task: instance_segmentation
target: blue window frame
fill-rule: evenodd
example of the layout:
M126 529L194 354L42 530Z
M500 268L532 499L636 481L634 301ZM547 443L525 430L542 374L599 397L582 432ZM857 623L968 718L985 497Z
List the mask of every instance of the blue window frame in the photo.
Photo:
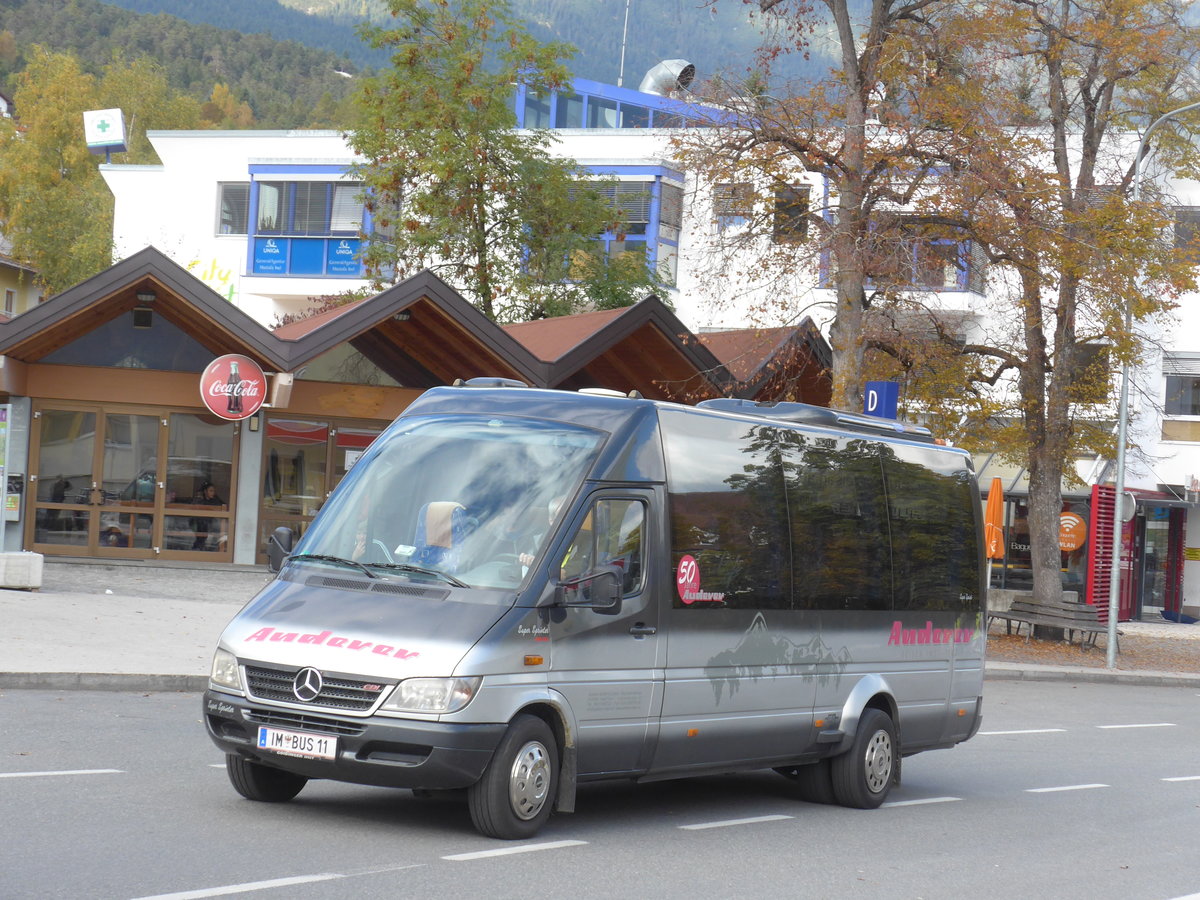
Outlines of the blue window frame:
M519 128L583 128L598 129L664 127L677 128L696 123L689 104L675 99L581 79L574 79L571 91L542 92L519 85L514 93L513 108Z
M668 284L673 285L677 263L679 236L682 228L683 210L683 175L661 166L616 166L606 168L590 167L593 174L620 177L627 179L603 187L602 192L624 213L625 229L620 232L609 231L597 236L598 253L609 261L631 253L640 256L647 266L654 266Z
M360 183L337 180L345 170L342 166L251 165L248 218L252 237L247 246L247 271L252 275L359 278L365 273L360 259L361 245L359 234L367 229Z

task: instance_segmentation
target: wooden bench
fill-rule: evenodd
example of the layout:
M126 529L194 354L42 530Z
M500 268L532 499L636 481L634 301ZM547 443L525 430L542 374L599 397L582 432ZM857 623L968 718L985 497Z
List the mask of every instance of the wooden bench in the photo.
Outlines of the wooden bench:
M1028 627L1026 641L1032 637L1034 626L1041 626L1062 629L1066 634L1067 643L1072 643L1076 632L1080 635L1081 648L1096 646L1097 635L1108 632L1108 625L1100 621L1096 607L1088 604L1065 600L1047 604L1025 599L1014 599L1009 610L989 612L989 624L996 619L1005 620L1007 634L1012 634L1014 625L1019 636L1022 624Z

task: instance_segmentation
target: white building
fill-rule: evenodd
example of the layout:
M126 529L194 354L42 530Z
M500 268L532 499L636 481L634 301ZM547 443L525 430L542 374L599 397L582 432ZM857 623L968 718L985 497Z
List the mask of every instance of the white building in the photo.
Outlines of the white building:
M349 167L356 161L340 133L326 131L256 132L151 132L149 136L162 163L156 166L105 165L101 170L115 197L114 241L118 260L153 245L262 324L307 308L313 298L362 286L358 233L368 226ZM517 119L527 127L551 127L558 140L552 150L620 183L614 201L623 205L630 223L628 234L602 236L608 254L640 252L674 285L668 300L691 331L760 325L795 324L797 310L823 325L828 317L829 293L820 287L817 269L795 272L793 284L770 287L786 301L769 307L743 285L717 285L703 266L721 229L728 226L731 185L700 186L673 161L668 139L682 108L666 97L578 80L574 92L541 96L517 91ZM1176 312L1178 325L1162 334L1162 346L1137 374L1132 430L1149 464L1130 466L1128 486L1143 491L1132 533L1138 561L1133 606L1200 606L1200 548L1200 516L1189 516L1186 489L1200 476L1200 311L1195 298L1184 298ZM912 267L927 283L913 285L942 310L953 311L968 328L988 313L982 274L966 243L941 242L917 248ZM1200 183L1178 184L1182 240L1200 219ZM824 186L813 176L802 176L791 186L800 202L823 196ZM1020 502L1019 475L1005 490L1011 501L1010 524L1015 531ZM1093 480L1111 480L1111 464L1100 461L1081 470ZM757 321L747 321L750 307L758 309Z

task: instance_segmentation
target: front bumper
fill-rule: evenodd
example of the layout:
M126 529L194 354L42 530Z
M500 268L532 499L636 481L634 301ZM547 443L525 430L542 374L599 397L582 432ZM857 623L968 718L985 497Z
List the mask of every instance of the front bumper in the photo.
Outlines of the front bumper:
M506 729L506 724L450 724L383 717L354 718L318 713L299 713L294 710L275 707L209 689L203 697L204 719L209 736L222 751L307 777L389 787L433 789L465 788L480 779ZM258 727L263 726L337 737L337 753L335 759L316 759L285 755L257 748Z

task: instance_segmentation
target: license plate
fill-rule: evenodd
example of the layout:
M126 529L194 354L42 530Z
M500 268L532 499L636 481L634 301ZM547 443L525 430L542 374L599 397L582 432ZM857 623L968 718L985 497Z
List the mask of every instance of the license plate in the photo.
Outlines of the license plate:
M332 759L336 758L337 748L337 738L329 736L284 730L260 726L258 733L257 748L280 754L310 758Z

